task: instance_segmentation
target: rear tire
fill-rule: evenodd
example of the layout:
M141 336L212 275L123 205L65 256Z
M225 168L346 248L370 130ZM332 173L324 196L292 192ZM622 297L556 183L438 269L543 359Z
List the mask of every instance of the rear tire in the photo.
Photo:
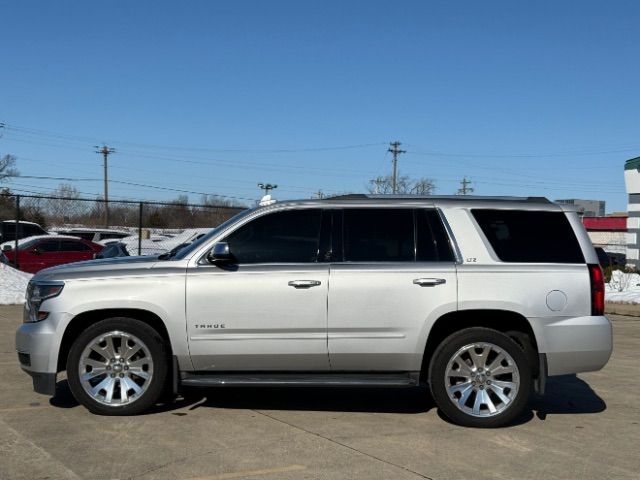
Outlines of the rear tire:
M115 317L103 320L89 327L79 335L72 345L67 360L67 376L70 389L76 400L93 413L103 415L135 415L149 408L157 402L165 388L168 366L168 361L165 343L161 336L150 326L139 320L123 317Z
M523 411L529 399L531 387L531 365L523 349L513 340L502 332L486 328L475 327L461 330L447 337L436 349L431 359L429 373L430 387L434 401L444 415L455 423L464 426L487 428L504 426L514 421Z

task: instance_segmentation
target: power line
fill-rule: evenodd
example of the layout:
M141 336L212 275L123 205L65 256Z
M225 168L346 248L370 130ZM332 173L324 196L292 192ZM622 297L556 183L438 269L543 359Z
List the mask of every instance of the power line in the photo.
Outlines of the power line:
M373 147L383 145L384 142L363 143L332 146L319 146L296 148L285 147L277 148L222 148L200 147L190 147L129 142L117 141L112 139L110 142L118 145L165 150L178 150L198 152L236 153L291 153L323 151L346 150ZM8 130L30 135L34 135L78 142L95 142L99 140L95 137L90 137L65 134L44 130L8 124L4 124Z

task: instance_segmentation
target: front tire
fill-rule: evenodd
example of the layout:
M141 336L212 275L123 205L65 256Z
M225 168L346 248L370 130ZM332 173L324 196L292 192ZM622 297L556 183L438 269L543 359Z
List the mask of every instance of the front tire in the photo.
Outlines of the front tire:
M135 319L122 317L116 317L103 320L89 327L81 333L71 346L67 361L67 375L69 386L76 400L93 413L103 415L135 415L149 408L157 402L163 391L166 381L168 365L165 343L161 336L151 327L145 323Z
M445 416L455 423L464 426L492 428L509 424L521 414L529 398L531 386L531 366L522 348L508 336L498 331L486 328L475 327L461 330L449 336L438 347L431 358L429 375L431 392L436 404Z

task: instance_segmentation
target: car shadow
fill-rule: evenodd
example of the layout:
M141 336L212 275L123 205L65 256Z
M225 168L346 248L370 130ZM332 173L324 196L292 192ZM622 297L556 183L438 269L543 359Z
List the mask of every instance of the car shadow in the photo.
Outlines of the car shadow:
M73 408L79 406L79 404L73 396L69 387L68 382L66 379L56 382L55 394L49 401L50 405L60 408Z
M189 411L201 408L210 408L260 410L276 410L348 412L395 413L415 414L429 411L435 407L426 387L401 388L329 387L226 387L222 388L185 388L177 399L170 403L157 405L150 413L183 409Z
M545 396L535 396L530 403L531 409L536 412L537 417L544 420L547 415L558 414L589 414L598 413L606 410L607 406L605 402L591 387L588 383L573 374L554 377L550 377L547 382Z
M178 397L169 401L157 404L143 414L150 415L168 412L177 416L188 415L190 411L203 408L266 410L389 413L419 414L430 411L435 405L426 386L408 388L322 387L264 387L184 388ZM544 421L548 415L573 415L598 413L607 409L606 403L586 382L574 375L566 375L548 379L545 396L533 396L526 411L509 426L514 426L529 422L535 417ZM73 408L79 405L70 392L67 381L62 379L56 386L56 396L49 401L51 405L61 408ZM439 410L439 417L449 421Z

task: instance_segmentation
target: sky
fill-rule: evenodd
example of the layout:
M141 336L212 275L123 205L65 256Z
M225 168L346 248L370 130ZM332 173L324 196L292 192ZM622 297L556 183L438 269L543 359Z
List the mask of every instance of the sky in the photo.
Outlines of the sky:
M90 198L103 194L102 159L93 146L105 144L117 150L109 157L110 199L171 200L184 193L196 204L204 194L218 195L251 204L262 195L257 182L277 184L276 199L287 199L367 191L371 179L391 173L390 141L402 141L399 174L435 180L437 194L456 194L465 175L477 195L514 195L607 200L607 212L626 210L623 161L640 155L640 50L638 46L639 2L633 0L564 2L460 1L180 1L0 1L0 155L14 154L21 176L3 185L19 193L51 192L63 181Z

